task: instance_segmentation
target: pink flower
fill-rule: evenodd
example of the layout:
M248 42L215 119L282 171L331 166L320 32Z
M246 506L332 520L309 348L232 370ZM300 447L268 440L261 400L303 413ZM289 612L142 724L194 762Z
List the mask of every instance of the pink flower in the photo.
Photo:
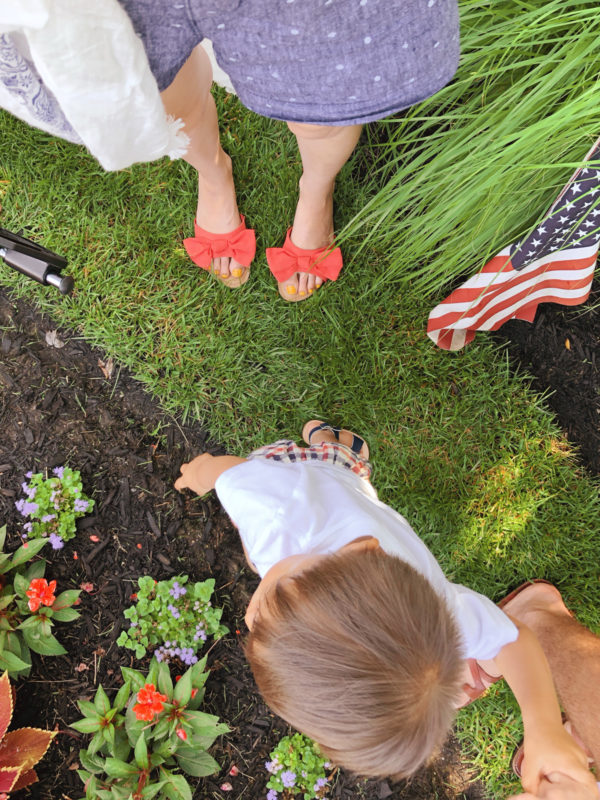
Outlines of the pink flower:
M40 607L40 605L51 606L56 599L54 593L57 584L56 580L51 581L49 584L45 578L34 578L30 583L29 587L26 592L26 596L29 598L28 605L31 612L36 612Z
M187 734L185 730L181 727L176 728L176 734L182 741L186 741L187 739Z

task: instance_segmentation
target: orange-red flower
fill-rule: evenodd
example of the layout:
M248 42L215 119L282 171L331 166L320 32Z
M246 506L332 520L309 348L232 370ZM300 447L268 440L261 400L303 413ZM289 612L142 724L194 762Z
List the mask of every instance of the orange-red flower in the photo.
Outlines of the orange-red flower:
M166 695L162 694L155 690L154 684L146 684L137 694L137 698L138 702L133 706L133 711L138 720L151 721L156 714L160 713L163 709L163 704L167 699Z
M52 606L56 598L54 592L58 581L52 580L49 584L45 578L36 578L31 581L28 589L25 594L29 598L28 605L31 612L35 612L39 609L40 605Z

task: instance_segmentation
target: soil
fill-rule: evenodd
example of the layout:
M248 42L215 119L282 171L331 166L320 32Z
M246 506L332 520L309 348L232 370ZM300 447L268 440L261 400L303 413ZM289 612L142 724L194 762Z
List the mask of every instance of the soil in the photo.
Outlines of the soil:
M586 304L570 308L555 304L540 304L533 324L515 320L506 323L495 335L498 341L507 343L508 351L514 365L534 376L534 388L547 394L546 403L553 411L570 441L578 447L580 460L591 473L600 475L600 281L596 279Z
M187 573L191 581L216 578L216 602L224 608L223 621L231 632L209 649L206 703L203 709L218 716L233 729L210 750L222 768L219 774L197 782L194 798L264 800L266 776L263 764L281 736L290 731L261 701L242 652L244 611L258 580L246 567L236 533L214 495L207 500L176 493L172 487L182 462L201 451L219 452L200 428L166 416L125 370L111 369L104 357L71 332L56 329L52 321L0 290L0 523L8 525L7 550L18 547L23 520L14 508L25 474L65 464L81 471L85 493L95 499L93 513L78 522L78 535L61 550L47 553L46 577L58 579L58 591L92 583L91 591L82 591L79 620L55 626L56 635L69 653L54 658L35 656L30 677L16 683L17 697L13 727L28 725L61 731L37 769L41 781L18 795L43 800L77 800L85 795L77 772L79 750L89 738L67 727L80 716L75 700L91 698L100 683L110 693L120 685L120 665L144 669L148 661L136 662L131 652L115 645L140 575L149 575L158 580ZM424 798L481 800L484 791L461 762L457 744L450 740L437 762L414 778L410 784L385 781L358 781L347 773L337 772L331 798L361 797L365 800ZM233 786L229 792L220 788L226 781ZM234 764L240 773L229 775Z

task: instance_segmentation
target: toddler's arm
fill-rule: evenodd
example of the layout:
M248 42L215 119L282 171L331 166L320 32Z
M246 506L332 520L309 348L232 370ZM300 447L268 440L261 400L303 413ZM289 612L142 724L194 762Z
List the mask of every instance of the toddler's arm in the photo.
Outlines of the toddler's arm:
M200 495L202 495L215 488L216 481L221 474L232 467L245 462L244 458L229 455L221 456L213 456L207 452L194 458L191 462L182 464L180 470L182 475L176 481L174 485L178 491L188 488Z
M587 767L587 758L571 736L563 728L560 709L548 663L537 638L529 628L511 618L519 630L518 640L504 647L493 661L494 666L500 671L511 688L521 709L524 729L524 744L525 756L522 769L522 782L525 789L533 794L537 793L540 781L544 775L559 772L572 779L590 787L594 785L593 777Z

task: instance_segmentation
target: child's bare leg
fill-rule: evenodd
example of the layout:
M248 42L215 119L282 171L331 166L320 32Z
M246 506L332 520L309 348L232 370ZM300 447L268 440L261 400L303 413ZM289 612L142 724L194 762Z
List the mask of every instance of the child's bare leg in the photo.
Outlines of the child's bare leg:
M600 639L570 616L557 589L547 584L533 584L521 592L504 607L505 611L529 627L538 637L549 664L560 701L577 735L587 747L596 764L600 766Z
M329 245L333 240L333 193L336 176L355 148L362 129L362 125L342 126L323 126L289 122L288 126L297 138L303 169L299 184L299 197L294 219L291 237L293 244L304 249L314 249ZM283 289L290 295L310 293L323 282L320 278L304 273L297 273L283 284Z
M212 233L229 233L240 225L240 217L237 205L230 158L223 150L220 143L216 107L210 91L212 83L212 67L206 53L200 45L194 49L171 85L160 94L167 113L183 120L185 133L190 137L190 146L184 158L198 171L198 200L196 220L200 227ZM212 270L224 277L241 277L246 269L230 257L213 259Z
M311 420L304 425L302 432L302 437L305 442L310 445L315 445L325 442L340 443L351 448L356 434L346 429L341 429L337 435L332 431L325 428L318 430L314 430L323 424L321 420ZM369 456L369 449L367 444L363 439L363 444L359 454L367 460Z

